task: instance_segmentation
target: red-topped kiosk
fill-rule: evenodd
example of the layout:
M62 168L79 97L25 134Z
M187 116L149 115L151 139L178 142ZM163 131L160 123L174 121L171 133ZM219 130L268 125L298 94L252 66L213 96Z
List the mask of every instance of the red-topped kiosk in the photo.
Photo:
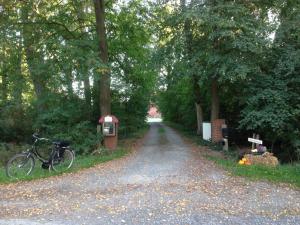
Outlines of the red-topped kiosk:
M102 116L99 120L100 125L101 123L101 129L104 140L104 144L105 148L112 150L116 149L118 141L118 128L119 120L113 115L105 115L107 116Z

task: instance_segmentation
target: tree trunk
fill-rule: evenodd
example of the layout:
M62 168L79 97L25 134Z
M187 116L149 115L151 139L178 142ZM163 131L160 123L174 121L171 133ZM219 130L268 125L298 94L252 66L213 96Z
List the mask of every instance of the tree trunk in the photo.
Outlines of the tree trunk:
M92 115L91 98L91 91L90 82L88 74L86 74L88 75L84 77L84 89L85 101L87 116L88 120L90 120Z
M22 74L22 68L21 70L22 61L21 54L17 53L19 55L15 56L17 57L17 62L15 74L14 85L13 96L14 100L16 103L21 105L22 103L22 94L25 80ZM19 52L21 52L21 49L19 49Z
M194 88L193 86L194 97L195 105L197 120L197 133L198 135L202 135L202 131L203 115L203 110L201 104L201 92L199 84L199 80L197 76L195 75L193 75L193 82Z
M99 55L101 62L107 66L108 62L108 50L106 38L105 17L105 7L104 0L94 0L95 11L96 19L96 28L98 37ZM101 74L101 76L99 80L100 96L100 108L101 116L109 114L111 114L111 106L110 85L110 74L108 68L103 68Z
M195 106L195 110L197 119L197 133L198 135L202 135L203 112L201 105L201 92L199 84L199 79L196 73L192 75L193 86L193 90ZM191 60L193 56L193 38L191 24L191 20L187 18L184 22L184 31L186 46L186 51L188 60L191 61ZM183 14L186 10L187 9L186 2L185 0L181 0L180 2ZM191 4L195 3L192 0L190 4Z
M213 78L211 84L211 122L219 118L219 104L218 87L218 82L216 78Z
M92 112L91 111L91 103L92 105L91 98L91 90L90 79L89 68L83 63L82 62L81 70L83 73L84 92L86 108L87 115L88 119L91 119ZM85 31L84 28L85 13L85 8L87 13L88 4L84 2L77 2L78 8L77 12L77 16L78 22L81 28L82 35L82 37Z
M73 78L72 69L73 71L72 65L71 67L66 69L65 75L66 79L67 91L68 97L70 98L74 95L73 84Z
M202 135L202 131L203 117L203 111L200 103L195 103L196 112L197 118L197 133L198 135Z
M29 8L25 7L22 10L22 19L24 23L23 28L23 34L24 46L27 64L28 66L29 73L33 83L35 93L38 101L37 110L40 112L45 110L45 105L43 102L43 97L45 96L46 88L45 78L43 78L43 73L35 69L36 65L39 64L43 63L43 57L40 52L37 52L34 46L35 43L38 35L34 35L34 29L30 24L30 22L28 18L28 9Z
M2 100L4 104L6 104L8 96L8 79L7 75L5 71L3 71L2 76Z
M98 72L95 72L94 75L94 81L92 89L92 97L93 101L92 108L93 118L98 118L100 114L101 116L100 107L100 90L99 92L100 88L99 85L100 85L98 81L97 80L99 75Z
M91 106L91 91L90 87L91 89L90 85L89 76L88 76L84 78L84 92L86 104L90 109Z

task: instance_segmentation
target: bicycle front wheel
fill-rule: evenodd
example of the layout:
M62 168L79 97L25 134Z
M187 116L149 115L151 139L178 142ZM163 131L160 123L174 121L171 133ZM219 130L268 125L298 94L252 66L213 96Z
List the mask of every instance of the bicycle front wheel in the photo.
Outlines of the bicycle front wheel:
M66 148L62 156L60 154L59 156L59 151L56 152L52 158L51 162L51 166L53 170L57 172L61 172L65 171L71 167L74 161L75 157L75 156L72 150Z
M25 154L18 154L14 156L8 161L8 162L6 166L6 174L8 177L17 179L20 178L30 175L35 165L35 161L33 157L31 155Z

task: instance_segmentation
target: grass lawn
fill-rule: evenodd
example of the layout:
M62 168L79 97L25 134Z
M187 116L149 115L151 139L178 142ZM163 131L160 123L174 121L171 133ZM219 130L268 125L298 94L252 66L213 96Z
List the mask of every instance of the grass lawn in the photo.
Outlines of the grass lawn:
M94 166L98 164L122 157L130 153L135 142L143 137L148 130L149 126L145 128L140 130L135 133L132 133L126 138L119 140L119 146L114 152L108 153L110 151L105 151L105 153L100 155L82 155L76 156L75 160L72 167L67 171L62 173L69 173L79 171L80 169L87 168ZM15 180L11 179L6 176L5 169L4 167L0 167L0 183L10 183L25 180L33 180L63 174L58 172L46 170L41 168L41 164L39 160L35 160L36 164L34 169L30 175L19 178L21 179Z
M120 157L124 156L129 153L130 150L125 148L120 148L110 153L112 154L102 155L98 155L80 156L76 157L72 167L67 171L63 173L66 173L75 172L81 169L91 167L97 164L112 160L113 159L122 158ZM63 174L53 171L46 170L41 168L41 164L37 159L35 167L32 173L28 176L21 177L20 179L16 180L11 179L7 177L5 173L5 169L2 167L0 171L0 183L7 183L16 182L22 180L32 180L42 178L44 178L56 175Z

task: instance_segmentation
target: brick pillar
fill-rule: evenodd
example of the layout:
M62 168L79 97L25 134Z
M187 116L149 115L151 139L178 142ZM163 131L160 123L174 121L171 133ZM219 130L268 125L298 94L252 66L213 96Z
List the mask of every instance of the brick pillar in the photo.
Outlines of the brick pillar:
M212 122L212 126L211 124L212 133L211 131L212 137L212 142L217 143L215 142L219 142L223 140L222 133L222 125L225 124L225 120L223 119L217 119L213 121Z

